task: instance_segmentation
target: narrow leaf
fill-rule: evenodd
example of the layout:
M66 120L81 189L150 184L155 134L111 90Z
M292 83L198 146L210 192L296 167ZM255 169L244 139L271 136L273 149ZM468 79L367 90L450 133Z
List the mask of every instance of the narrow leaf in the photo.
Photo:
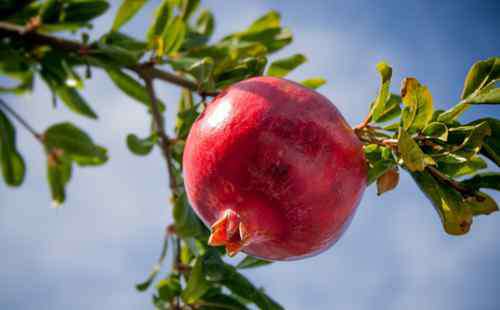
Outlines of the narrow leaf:
M178 51L182 45L184 41L187 31L187 27L184 21L178 16L173 19L165 29L162 35L163 45L163 52L168 55L172 54Z
M314 77L316 78L310 78L302 81L301 84L307 87L312 89L316 89L320 87L326 83L327 82L324 78L318 77Z
M389 91L390 83L392 75L392 68L388 64L384 62L379 62L376 67L381 76L381 84L375 103L372 108L372 117L374 121L378 121L378 120L385 109L385 105L390 93Z
M18 186L22 184L25 176L25 164L24 160L16 148L16 132L14 127L6 115L5 115L0 108L0 153L1 169L5 183L10 186Z
M55 89L55 91L58 96L68 108L72 111L76 113L93 119L97 119L97 115L85 100L78 92L78 91L73 88L62 85Z
M119 8L114 20L112 28L113 32L119 30L121 27L132 19L146 3L149 0L124 0Z
M153 21L150 26L147 32L147 38L150 45L154 46L156 41L162 34L165 28L172 16L173 8L171 4L171 0L163 0L156 10L154 16Z
M272 263L271 261L264 260L253 257L248 255L241 261L236 265L236 268L241 269L246 269L258 267L268 265Z
M283 77L287 75L296 68L307 61L306 57L301 54L297 54L281 59L272 62L267 72L267 75L277 77Z

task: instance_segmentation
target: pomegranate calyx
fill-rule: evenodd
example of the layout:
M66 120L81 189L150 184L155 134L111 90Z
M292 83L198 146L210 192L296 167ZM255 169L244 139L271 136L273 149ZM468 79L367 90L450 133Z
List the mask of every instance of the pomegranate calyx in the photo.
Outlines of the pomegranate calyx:
M214 223L211 227L211 234L207 243L212 246L225 246L227 253L231 257L235 255L245 246L249 244L251 239L247 229L237 213L229 209L224 212L223 216Z

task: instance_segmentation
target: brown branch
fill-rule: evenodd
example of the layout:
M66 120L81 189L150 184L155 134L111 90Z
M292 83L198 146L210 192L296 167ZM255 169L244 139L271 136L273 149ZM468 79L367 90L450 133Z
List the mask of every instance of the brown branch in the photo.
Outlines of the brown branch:
M92 52L92 45L89 46L74 40L65 39L30 30L26 27L6 22L0 22L0 38L4 38L7 37L16 40L25 41L37 45L47 45L63 51L76 53L80 55L85 55ZM150 63L140 63L140 64L129 66L127 68L143 76L144 67L149 67L148 73L148 77L152 79L158 79L182 87L190 89L192 91L196 92L201 96L215 96L219 93L215 91L206 92L199 90L199 85L192 81L184 78L175 74L152 67Z
M442 182L459 192L465 198L469 197L476 196L476 192L467 188L458 182L452 179L446 175L439 171L439 170L432 166L427 166L426 169L434 178L438 179Z
M176 197L179 195L178 186L175 176L172 155L170 140L166 133L164 125L164 120L159 108L159 104L154 90L153 81L152 77L149 75L147 70L141 71L141 76L144 80L146 89L147 90L151 100L151 109L156 132L158 136L160 149L161 149L167 165L167 172L169 176L169 181L172 194Z

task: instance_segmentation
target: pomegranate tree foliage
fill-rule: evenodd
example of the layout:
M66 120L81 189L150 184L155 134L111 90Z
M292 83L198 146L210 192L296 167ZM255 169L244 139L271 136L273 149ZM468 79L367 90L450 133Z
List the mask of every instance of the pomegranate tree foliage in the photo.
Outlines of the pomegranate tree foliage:
M147 156L156 145L160 148L165 159L171 188L174 223L168 227L160 259L147 280L136 287L142 292L153 284L169 247L172 248L172 271L155 283L154 305L162 309L246 309L250 303L262 309L283 309L237 270L270 264L249 256L234 267L223 261L223 249L207 247L208 231L192 211L184 190L181 170L183 146L191 125L205 105L207 98L215 95L226 86L253 76L264 75L283 77L308 60L304 55L296 54L268 64L267 57L292 42L292 33L281 25L279 13L273 11L264 15L242 31L230 34L217 41L211 40L215 25L214 15L209 11L199 8L200 0L163 0L157 7L146 34L138 39L124 33L122 28L146 4L147 0L124 0L118 10L111 29L97 40L91 42L87 33L92 27L92 21L110 8L107 0L5 0L0 3L0 73L12 81L6 86L0 86L0 92L21 95L32 90L35 76L39 76L52 91L52 98L46 98L56 107L60 104L83 117L97 119L97 115L81 93L94 68L103 69L118 89L144 106L151 116L151 134L144 138L131 133L125 138L130 151L139 156ZM500 56L474 63L466 77L460 102L447 111L436 110L429 89L411 77L403 80L400 94L390 93L392 67L383 62L376 65L381 77L381 85L364 122L354 129L358 137L364 143L370 184L376 182L379 195L398 186L400 169L408 172L436 209L447 233L457 235L468 233L474 216L488 214L498 210L497 203L481 189L500 190L500 174L486 170L489 166L500 166L500 120L487 118L461 124L459 117L466 110L478 104L500 104ZM66 195L65 187L72 177L74 167L100 166L108 160L107 151L80 128L71 123L57 123L39 133L15 111L15 107L0 99L0 156L3 179L8 186L19 186L23 183L26 166L16 141L16 124L30 131L43 146L47 157L47 179L55 206L64 203ZM165 124L163 113L169 108L154 94L153 79L174 84L182 88L176 124ZM324 78L312 77L301 84L314 89L324 84ZM175 137L168 137L165 131L165 126L175 126ZM58 33L73 33L74 40Z

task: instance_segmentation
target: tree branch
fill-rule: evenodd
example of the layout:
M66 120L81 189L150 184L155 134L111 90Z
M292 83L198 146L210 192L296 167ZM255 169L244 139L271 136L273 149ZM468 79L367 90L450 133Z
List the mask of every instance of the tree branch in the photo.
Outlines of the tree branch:
M427 166L426 169L433 177L438 179L442 182L449 186L460 193L464 198L475 196L476 196L476 192L467 188L456 181L447 176L434 167L432 166Z
M92 52L92 46L85 45L77 41L57 37L30 30L26 27L6 22L0 22L0 38L8 37L17 40L27 41L36 45L47 45L63 51L76 53L80 55L84 55ZM210 92L200 91L198 84L175 74L152 67L150 63L140 63L136 65L128 66L127 68L134 71L139 74L143 75L143 71L145 67L149 67L148 77L152 79L158 79L190 90L196 92L201 96L215 96L219 93L214 91Z
M9 106L6 102L1 99L0 100L0 106L9 114L14 118L28 131L40 142L43 143L43 140L42 135L37 132L31 125L27 123L27 121L11 108Z
M144 80L146 89L150 97L151 103L151 107L153 118L154 123L159 140L159 145L161 149L167 165L167 172L169 176L169 181L172 194L176 197L179 195L178 186L175 176L171 150L170 146L171 146L169 138L166 133L164 125L164 121L159 108L159 104L154 90L153 78L147 73L151 71L142 70L140 74Z

